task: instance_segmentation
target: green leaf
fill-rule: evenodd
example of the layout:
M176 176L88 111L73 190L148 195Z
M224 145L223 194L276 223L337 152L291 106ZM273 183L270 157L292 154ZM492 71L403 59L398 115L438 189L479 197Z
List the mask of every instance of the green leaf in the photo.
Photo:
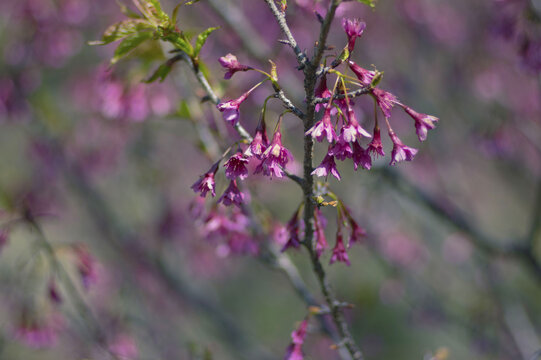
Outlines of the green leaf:
M145 41L151 39L154 35L150 32L141 32L133 35L124 39L119 45L116 49L113 57L111 60L111 64L115 64L119 60Z
M181 37L176 37L174 40L173 44L179 49L186 53L187 55L191 57L193 53L193 48L191 44L185 39Z
M372 8L372 9L376 7L375 6L377 0L357 0L357 1L366 5Z
M178 109L177 107L176 115L181 118L191 119L191 114L190 109L187 102L183 100L179 103Z
M132 0L136 6L145 16L149 20L156 23L160 23L168 21L168 17L166 13L162 9L160 2L157 0Z
M110 26L104 33L102 37L101 41L94 41L88 43L91 45L105 45L140 32L153 29L153 27L144 20L140 19L128 19Z
M163 82L172 69L174 62L169 60L164 63L160 65L148 79L143 82L147 83L151 83L159 79L161 83L162 82Z
M191 5L196 3L200 1L201 0L190 0L192 1L188 1L183 5Z
M119 0L116 0L117 3L120 8L121 12L126 16L130 18L139 19L143 18L138 14L134 12L130 9L124 4Z
M175 25L177 21L178 13L179 10L182 5L183 5L181 1L179 4L177 4L173 10L172 15L172 21L171 21L173 25Z
M205 30L197 36L194 53L194 57L197 57L201 49L205 43L209 35L214 31L220 28L218 27L212 27Z

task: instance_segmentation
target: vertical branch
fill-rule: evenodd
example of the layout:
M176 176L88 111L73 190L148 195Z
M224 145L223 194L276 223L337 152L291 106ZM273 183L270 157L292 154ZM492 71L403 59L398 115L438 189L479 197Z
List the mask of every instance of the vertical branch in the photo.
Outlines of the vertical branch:
M315 209L314 196L314 180L312 175L313 167L313 150L314 144L312 136L304 135L303 180L302 184L304 203L305 236L303 243L308 250L315 273L341 340L340 345L345 347L353 359L363 359L363 355L353 339L343 315L342 310L332 291L324 269L315 251L314 230L314 213ZM286 23L284 14L279 11L272 0L265 0L276 19L282 31L286 36L289 44L294 50L301 69L304 69L304 84L307 107L306 115L303 120L305 134L315 123L315 111L314 94L317 78L316 74L323 56L329 31L337 8L342 0L332 0L322 26L316 50L312 61L307 61L302 57L297 44Z

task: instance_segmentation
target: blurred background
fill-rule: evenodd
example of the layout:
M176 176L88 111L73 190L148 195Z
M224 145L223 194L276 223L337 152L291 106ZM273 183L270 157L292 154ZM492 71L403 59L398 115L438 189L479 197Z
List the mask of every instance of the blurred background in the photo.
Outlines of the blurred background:
M216 198L203 201L189 187L213 164L220 149L239 139L212 104L201 101L205 94L184 62L178 62L165 82L142 83L169 55L165 45L150 40L113 67L108 64L116 46L90 47L109 25L124 18L117 3L109 0L2 0L0 10L0 359L282 359L292 332L307 313L307 306L291 284L296 269L316 300L323 301L305 250L288 250L285 265L277 266L272 257L283 244L283 227L302 200L300 188L291 181L251 176L244 182L263 234L247 234L247 216L215 206ZM368 25L352 57L360 66L385 72L380 86L419 112L435 115L441 120L422 145L417 140L411 118L394 108L392 126L405 144L420 149L415 161L388 167L391 143L384 139L387 156L376 161L372 170L353 171L350 161L337 164L344 180L328 182L368 233L362 243L349 249L350 267L340 263L327 267L337 297L354 306L344 312L366 359L534 359L541 346L541 111L539 73L541 66L541 2L521 0L449 1L431 0L378 1L375 11L354 1L341 4L328 41L338 53L347 40L339 21L359 16ZM276 61L280 82L295 105L303 107L303 82L290 48L277 42L282 36L264 1L206 0L179 10L179 28L196 34L211 26L222 26L209 37L201 55L212 86L223 99L235 99L261 79L261 74L242 73L225 82L218 58L232 52L241 63L269 70L267 58ZM320 27L313 10L325 14L326 1L288 0L287 18L301 48L311 52ZM308 359L338 359L332 340L320 331L318 321L312 317L304 349ZM301 175L302 123L287 114L282 123L283 141L296 159L287 169ZM241 107L240 122L253 134L263 101L273 90L263 85ZM366 129L373 127L373 101L361 96L354 106ZM266 121L271 132L282 105L271 99ZM328 240L334 244L335 211L325 207ZM222 172L217 177L217 195L228 185ZM315 164L322 160L327 146L316 146ZM163 6L170 14L176 2L163 0ZM321 257L326 266L331 254ZM218 224L207 221L211 213Z

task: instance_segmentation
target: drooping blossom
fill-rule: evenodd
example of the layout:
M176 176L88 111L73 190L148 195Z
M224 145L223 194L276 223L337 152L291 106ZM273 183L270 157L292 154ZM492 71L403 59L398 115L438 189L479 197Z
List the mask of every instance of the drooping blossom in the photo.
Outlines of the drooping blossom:
M233 180L237 178L238 176L241 180L245 179L248 175L248 170L246 166L249 161L241 152L237 152L236 154L230 157L228 161L224 165L225 169L225 174L228 179Z
M337 140L337 136L335 132L334 128L331 122L331 115L330 113L331 109L329 106L325 111L321 120L317 122L314 126L305 133L305 135L310 135L314 138L320 143L325 137L329 143Z
M63 303L62 302L62 298L59 291L55 281L54 279L51 279L48 284L47 288L48 296L52 303L57 304Z
M64 320L57 314L53 314L39 320L30 318L28 314L23 313L22 321L14 330L14 338L29 347L36 349L49 348L55 345L57 341L59 331L64 327Z
M269 143L266 131L266 127L264 119L261 119L256 130L256 132L250 145L245 152L245 156L250 157L252 155L261 160L263 154L268 147Z
M7 244L9 236L9 233L7 229L0 229L0 254L2 251L3 247Z
M279 178L283 177L283 172L282 168L285 167L289 160L293 158L290 152L282 144L281 139L280 124L278 127L269 146L261 156L262 161L255 170L255 174L263 172L264 175L271 176L275 176Z
M345 247L343 243L343 237L342 232L341 225L339 224L336 237L336 243L333 249L332 254L330 261L330 265L337 261L343 262L347 264L348 265L350 265L350 262Z
M326 98L328 98L332 96L332 92L328 89L326 80L326 76L322 76L321 80L316 88L314 93L315 97ZM326 108L329 106L328 103L318 103L315 107L315 111L318 112L322 108ZM332 113L337 111L334 107L330 106L332 107L331 112Z
M218 161L217 163L213 164L211 168L194 183L191 187L195 193L199 192L200 196L204 198L210 190L212 197L216 197L215 188L215 175L218 169L219 163Z
M318 257L320 257L324 250L328 248L328 244L325 236L324 229L326 225L326 220L320 210L317 208L314 212L314 221L315 233L314 233L316 244L315 250Z
M348 124L343 126L342 130L342 134L344 141L349 142L355 142L358 136L359 140L362 136L370 138L371 136L365 129L361 127L356 118L355 112L351 106L347 106L347 114Z
M336 164L333 156L328 154L324 157L324 158L320 165L315 169L313 171L311 174L320 177L325 177L331 174L336 178L339 180L341 179L340 175L336 167Z
M378 88L373 88L371 91L372 95L375 97L377 104L386 118L391 118L391 110L394 105L398 103L396 96L390 93L385 91Z
M348 19L342 18L342 26L348 38L348 48L349 52L352 52L354 48L356 39L361 36L363 32L366 27L366 23L361 21L358 19Z
M370 155L368 151L361 147L358 142L354 142L353 145L353 154L352 158L354 166L354 168L356 171L360 165L363 169L365 169L370 170L372 165L372 160Z
M391 155L391 160L390 165L394 165L399 162L404 161L412 161L418 151L417 149L406 146L401 141L391 128L389 130L389 135L393 143L393 147Z
M225 209L221 207L215 207L209 211L209 213L204 221L204 224L201 230L204 237L208 239L220 237L225 237L231 234L245 233L249 228L250 220L239 208L235 207L231 211L227 212L224 211Z
M240 115L239 108L242 103L246 100L252 89L251 89L245 93L238 98L233 100L230 100L226 102L222 102L217 105L218 110L222 113L224 120L234 126L238 123L238 119Z
M430 115L424 114L419 113L407 106L403 106L404 110L415 120L416 133L420 141L425 141L427 137L428 130L434 129L435 125L434 123L439 121L438 118Z
M131 336L124 334L120 334L115 337L113 342L108 347L109 351L117 357L122 360L134 360L138 357L139 353L137 345L135 341Z
M337 159L341 161L343 161L347 158L352 158L353 154L353 151L349 142L346 142L343 138L343 134L341 134L338 141L334 144L329 147L328 151L328 155L333 156Z
M285 354L284 360L303 360L302 346L304 342L306 336L306 332L308 324L308 320L306 317L301 323L298 328L291 333L292 342L291 342L286 351L286 356Z
M252 235L244 232L232 232L228 234L227 239L228 253L236 255L250 255L254 256L258 254L260 249L258 244Z
M89 287L97 282L98 278L96 266L96 261L90 253L88 249L85 245L76 245L74 248L74 252L78 261L76 265L84 288L89 290Z
M281 252L285 251L289 248L299 248L300 244L300 240L299 231L300 225L299 212L297 209L286 225L287 240L284 246L282 247Z
M228 71L224 74L224 79L230 79L236 72L241 71L247 71L253 69L249 66L243 65L239 63L236 56L230 53L225 56L219 58L219 61L222 67L226 68Z
M381 139L380 129L378 125L376 124L373 131L373 136L372 140L368 145L367 151L372 155L376 155L383 156L385 155Z
M363 68L358 65L354 62L350 60L349 62L349 66L356 76L361 84L365 86L369 86L372 82L376 74L375 71L370 71Z
M361 238L366 236L366 230L361 227L357 223L350 214L349 216L348 214L348 220L351 227L351 231L348 245L349 247L353 244L361 241Z
M222 203L227 206L232 204L236 205L240 207L244 201L245 195L238 189L237 185L236 180L231 180L228 187L216 203Z

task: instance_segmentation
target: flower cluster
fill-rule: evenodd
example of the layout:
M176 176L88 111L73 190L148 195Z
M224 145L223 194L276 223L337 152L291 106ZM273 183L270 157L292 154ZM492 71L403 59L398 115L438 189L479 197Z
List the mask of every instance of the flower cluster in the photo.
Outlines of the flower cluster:
M239 189L237 181L246 179L249 175L248 166L251 158L260 162L253 173L273 177L282 178L285 174L284 169L289 161L293 159L289 150L282 145L281 116L279 120L270 143L266 131L265 119L263 115L253 136L248 139L250 142L244 151L239 150L224 163L225 175L230 181L229 185L217 202L228 206L233 204L240 207L246 198L245 194ZM219 103L217 107L223 114L224 120L234 126L239 126L240 106L257 87L264 82L260 82L242 95L237 99ZM215 187L215 176L219 168L219 160L192 185L192 189L204 198L209 191L212 196L216 196ZM229 79L235 72L253 70L253 68L239 63L235 55L229 54L220 59L220 64L228 70L224 78ZM271 75L259 70L258 71L267 75L269 80Z
M311 174L321 177L332 175L340 181L341 177L336 166L336 160L352 159L355 171L360 167L369 170L372 165L372 156L385 156L383 148L377 114L372 134L368 133L360 124L354 109L352 99L347 97L347 91L344 80L352 78L334 71L338 74L337 85L341 80L343 85L339 92L336 88L331 92L327 87L326 76L321 78L314 95L319 98L329 99L328 103L316 104L316 111L324 110L321 120L315 123L305 134L311 136L319 142L326 140L329 144L327 153L318 167ZM376 71L366 70L348 58L346 64L355 76L356 81L349 81L361 86L371 95L385 118L389 136L393 144L390 165L403 161L411 161L417 153L416 149L404 145L393 130L388 120L391 116L391 110L396 105L402 107L407 114L412 117L415 123L416 132L420 141L426 140L428 130L433 129L438 118L429 115L418 113L409 107L399 102L396 96L375 86L382 75ZM364 22L354 19L344 19L342 24L348 38L347 50L351 52L354 48L356 39L360 38L366 26ZM332 98L334 93L345 94L346 98L336 99ZM364 146L361 144L362 138L371 138L370 142ZM336 122L332 120L336 114Z
M257 239L254 238L250 232L250 220L243 211L235 207L228 209L214 205L208 212L203 212L197 216L196 221L200 222L200 227L203 237L216 245L217 252L219 256L227 256L231 254L246 255L255 255L259 253L259 245Z

